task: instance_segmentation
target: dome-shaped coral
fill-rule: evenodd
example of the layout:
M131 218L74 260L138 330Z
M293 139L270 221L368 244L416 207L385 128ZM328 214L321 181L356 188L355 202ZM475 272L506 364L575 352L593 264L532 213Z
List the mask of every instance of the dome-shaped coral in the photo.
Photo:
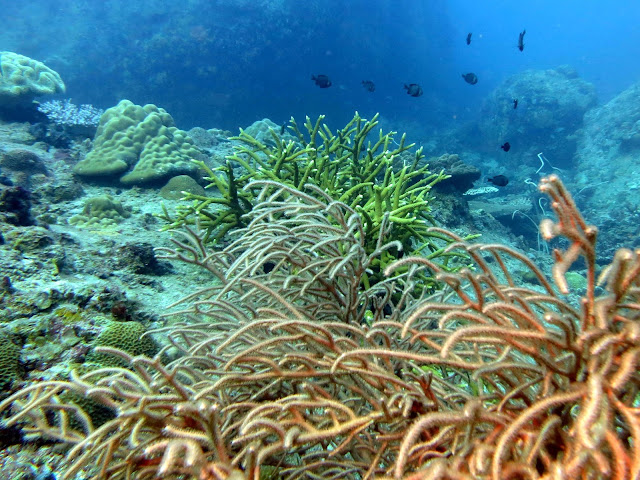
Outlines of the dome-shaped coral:
M41 62L13 52L4 51L0 53L0 107L12 107L20 104L29 103L37 96L48 94L65 93L65 86L59 74Z

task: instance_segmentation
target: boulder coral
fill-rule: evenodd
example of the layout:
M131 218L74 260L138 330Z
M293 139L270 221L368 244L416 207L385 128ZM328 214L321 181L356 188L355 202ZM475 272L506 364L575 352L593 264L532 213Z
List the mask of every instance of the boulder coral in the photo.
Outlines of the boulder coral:
M127 185L151 183L176 175L194 172L197 168L191 160L196 158L200 153L187 133L175 127L174 119L163 109L151 104L143 106L136 105L127 100L122 100L114 107L107 109L102 116L95 136L93 148L82 161L75 166L74 172L79 175L89 177L109 177L124 174L120 178L120 182Z
M65 93L65 85L59 74L41 62L13 52L0 51L0 107L7 108L30 104L37 95Z

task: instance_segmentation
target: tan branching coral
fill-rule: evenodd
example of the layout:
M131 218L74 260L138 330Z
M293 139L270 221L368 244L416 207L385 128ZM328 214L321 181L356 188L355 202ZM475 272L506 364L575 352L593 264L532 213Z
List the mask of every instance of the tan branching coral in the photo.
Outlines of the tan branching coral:
M307 478L394 479L637 479L640 475L640 376L637 369L640 353L640 253L622 249L601 276L607 294L595 296L595 229L586 225L558 178L549 176L541 186L552 198L558 220L542 230L569 239L568 249L557 251L554 278L562 288L562 278L577 256L586 256L589 282L581 305L572 306L525 256L502 245L471 244L444 229L434 232L447 238L445 250L464 252L474 265L453 274L427 258L402 258L386 269L387 279L369 288L365 280L372 258L364 251L360 216L353 209L314 190L313 196L276 182L263 182L261 199L244 230L221 252L208 251L198 230L188 230L164 256L198 265L211 280L200 279L205 287L183 301L183 320L157 331L169 337L169 346L154 359L131 357L110 347L101 350L124 359L130 368L110 368L75 376L69 381L40 382L27 387L0 404L0 410L13 409L7 424L21 424L30 437L54 438L71 444L64 480L80 472L94 480ZM62 399L68 389L113 409L116 417L97 428L79 407ZM429 298L418 283L426 269L444 288ZM540 284L526 287L512 273L515 267L529 269ZM378 240L379 252L389 248L382 233ZM160 361L171 350L173 362Z

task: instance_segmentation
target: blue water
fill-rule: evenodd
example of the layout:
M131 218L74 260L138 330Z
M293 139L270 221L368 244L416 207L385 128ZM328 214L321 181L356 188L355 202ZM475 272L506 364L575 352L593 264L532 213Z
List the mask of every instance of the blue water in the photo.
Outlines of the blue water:
M293 116L327 114L332 125L341 125L357 110L367 117L377 112L397 126L436 128L461 122L476 116L482 99L508 76L526 69L550 68L562 64L572 64L583 78L595 84L603 101L640 79L640 29L636 29L640 5L634 2L562 1L539 0L535 2L448 0L359 0L341 1L195 0L179 2L142 1L74 1L32 0L28 2L1 0L4 23L0 36L1 48L42 60L61 74L67 85L67 95L76 103L91 103L106 109L125 97L136 103L153 103L168 109L182 129L195 126L228 128L234 130L266 116L279 123ZM310 79L312 74L329 74L333 87L319 90ZM420 98L410 98L403 89L403 83L419 83L426 93ZM478 85L470 86L459 75L474 71L479 77ZM365 78L376 83L375 93L366 92L360 84ZM518 33L526 28L524 52L516 48ZM472 43L466 46L466 33L473 32Z

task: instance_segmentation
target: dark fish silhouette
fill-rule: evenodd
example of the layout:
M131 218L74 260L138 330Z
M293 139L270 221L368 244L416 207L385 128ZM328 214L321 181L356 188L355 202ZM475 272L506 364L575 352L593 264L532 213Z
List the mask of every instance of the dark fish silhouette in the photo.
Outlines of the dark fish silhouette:
M516 109L518 105L518 99L513 99L513 109Z
M510 150L511 146L509 142L505 142L500 148L507 152Z
M469 45L470 45L471 41L472 34L471 32L469 33L468 34L466 38L466 44Z
M287 121L283 123L280 130L280 135L283 135L285 133L286 127L289 122Z
M412 83L408 85L405 84L404 87L407 91L408 94L413 97L418 97L422 95L423 94L423 90L419 84Z
M509 182L509 180L506 176L502 175L497 175L495 176L487 179L487 181L497 186L502 187L506 186Z
M319 88L326 88L331 87L332 83L327 75L321 74L317 75L313 75L311 78Z
M524 43L523 41L526 30L523 30L519 35L518 45L518 49L522 52L524 48Z
M274 262L268 261L263 264L263 270L265 274L267 274L271 272L275 267L276 265Z
M365 80L361 82L364 88L369 92L374 92L376 87L375 86L374 82L373 82L369 80Z
M466 82L472 85L474 85L478 82L478 78L476 74L472 73L468 73L466 74L462 74L462 76L465 81Z

